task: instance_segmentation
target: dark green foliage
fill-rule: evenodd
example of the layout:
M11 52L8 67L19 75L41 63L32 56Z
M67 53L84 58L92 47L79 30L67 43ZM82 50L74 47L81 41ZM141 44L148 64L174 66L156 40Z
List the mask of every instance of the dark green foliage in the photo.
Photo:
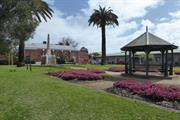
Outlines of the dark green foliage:
M57 63L60 64L65 64L65 60L64 56L60 56L62 57L57 58Z
M94 60L96 60L97 57L100 57L100 54L98 52L94 52L94 53L89 54L90 58Z
M118 20L118 16L114 14L112 9L108 8L107 10L105 7L103 9L100 5L99 7L99 10L96 10L95 8L94 12L90 17L89 22L88 20L89 24L89 25L93 24L93 26L101 27L102 28L103 26L110 25L114 26L114 24L118 26L119 24L117 18Z
M28 14L36 16L39 21L41 22L41 18L39 17L42 17L46 22L47 20L47 16L50 19L52 16L53 10L49 7L47 3L41 0L1 0L0 3L1 7L0 8L0 19L2 23L2 21L6 22L8 20L13 19L11 18L18 15L19 16L21 11L21 15L22 15L26 12L24 11L21 10L23 9L25 10L28 11Z
M81 52L88 53L88 49L84 47L83 46L80 50Z
M7 54L10 50L10 45L12 43L8 40L6 40L0 37L0 54L4 54L3 55Z
M51 18L52 16L53 10L49 7L47 3L41 0L1 0L0 3L0 25L1 29L0 30L0 34L5 38L11 39L11 41L16 40L18 40L19 45L18 62L18 66L22 66L24 61L24 41L28 40L31 36L32 38L33 33L39 22L41 22L41 16L46 22L47 20L47 18Z

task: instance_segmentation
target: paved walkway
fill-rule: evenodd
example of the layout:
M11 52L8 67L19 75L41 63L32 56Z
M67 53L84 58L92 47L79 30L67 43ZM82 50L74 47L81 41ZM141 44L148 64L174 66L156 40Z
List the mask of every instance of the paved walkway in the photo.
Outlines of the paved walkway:
M127 79L131 79L143 81L148 81L148 80L153 82L156 83L161 84L176 85L180 85L180 76L176 75L170 77L166 79L167 78L162 77L162 75L160 76L153 76L152 74L152 77L146 78L141 77L143 76L142 74L144 73L140 73L140 76L132 76L128 77L127 75L127 77L122 75L119 75L122 73L112 72L105 72L109 75L111 76L108 78L107 76L107 79L111 79L113 80L113 79L117 80L120 79L118 80Z
M118 72L114 72L106 71L107 77L105 77L105 80L91 81L86 81L74 82L81 85L82 85L98 90L104 90L110 87L112 87L114 82L118 80L129 79L131 79L143 81L147 81L147 80L151 81L155 83L161 84L174 85L180 85L180 76L174 76L170 79L166 79L162 77L158 78L159 77L151 77L147 79L148 78L143 78L138 76L138 77L136 76L128 77L121 75L123 73ZM73 69L85 69L87 68L75 67L70 67ZM142 74L144 73L140 73L140 75Z
M83 70L87 70L87 68L77 67L71 67L69 68L77 70L82 69Z

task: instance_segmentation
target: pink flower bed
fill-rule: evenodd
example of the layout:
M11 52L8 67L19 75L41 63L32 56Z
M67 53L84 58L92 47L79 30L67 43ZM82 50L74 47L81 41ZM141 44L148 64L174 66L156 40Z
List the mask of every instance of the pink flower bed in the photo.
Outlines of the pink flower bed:
M110 70L108 71L117 72L124 72L126 70L122 67L113 67L108 69Z
M56 72L48 73L49 75L61 78L65 80L98 80L103 79L102 73L106 73L105 72L101 70L92 69L88 69L86 70L75 70L60 72Z
M167 86L158 84L154 84L150 82L141 83L141 82L133 80L121 80L123 81L118 81L114 83L113 87L118 88L128 89L131 92L135 94L137 94L144 97L154 100L161 101L165 100L166 101L174 101L172 102L176 101L180 102L180 88L176 86Z
M180 72L179 71L174 73L177 75L180 75Z
M99 74L104 73L106 72L103 70L91 69L87 69L86 71L93 73Z

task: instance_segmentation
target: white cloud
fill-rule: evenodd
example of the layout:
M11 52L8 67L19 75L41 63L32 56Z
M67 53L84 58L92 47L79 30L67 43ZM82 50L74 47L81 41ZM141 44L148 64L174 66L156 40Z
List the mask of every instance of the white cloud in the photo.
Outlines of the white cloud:
M155 24L149 20L148 19L144 20L144 18L141 22L141 23L145 29L145 26L148 26L148 28L154 28L155 26Z
M168 19L169 18L167 18L156 25L154 32L154 34L155 34L168 41L169 42L178 46L180 45L180 28L179 30L180 22L180 11L177 11L173 12L169 12L169 15L172 17Z
M174 18L180 18L180 11L175 11L177 12L170 12L169 15Z
M175 21L174 19L168 22L164 22L159 24L157 24L156 29L154 32L155 34L165 39L166 41L167 39L170 43L174 43L176 45L180 45L180 35L179 37L180 33L180 28L179 30L180 23L180 19L176 19Z
M102 1L98 0L89 0L89 7L88 11L89 10L92 12L93 9L98 8L99 5L103 6L110 7L114 10L114 12L118 14L118 15L121 19L125 19L125 20L133 18L142 17L147 13L147 8L154 8L158 6L159 5L160 5L164 4L164 0L103 0L105 1L101 0Z
M158 20L161 22L163 22L169 20L169 18L163 17Z
M107 41L107 53L118 52L120 51L120 48L128 42L144 32L145 31L145 27L143 27L147 25L151 28L154 28L155 25L149 20L148 19L142 20L141 25L138 25L136 21L130 19L143 17L147 12L147 8L154 8L163 3L163 0L143 0L145 1L139 0L109 0L98 2L98 0L89 0L88 5L90 6L87 8L82 9L83 13L80 13L75 16L69 16L65 17L63 16L63 12L58 10L57 8L54 8L54 17L46 23L47 22L42 22L38 28L37 27L36 33L33 40L27 41L30 42L41 42L47 39L47 34L50 33L51 41L52 43L56 43L63 37L71 37L80 43L80 46L84 46L88 48L90 52L96 52L94 51L100 52L101 50L101 30L96 27L89 27L88 24L89 15L93 13L93 9L98 8L99 3L103 6L111 7L114 11L119 17L119 27L107 27L107 33L106 31ZM131 34L131 35L124 36L128 31L132 31L133 30L137 30L136 32ZM54 4L54 0L45 0L49 3L53 5Z

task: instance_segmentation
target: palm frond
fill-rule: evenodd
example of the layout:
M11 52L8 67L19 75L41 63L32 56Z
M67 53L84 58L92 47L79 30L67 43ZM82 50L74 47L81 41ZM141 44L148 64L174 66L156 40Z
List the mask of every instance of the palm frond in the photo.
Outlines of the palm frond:
M89 20L88 21L90 26L92 24L94 26L96 25L97 27L101 27L105 25L112 25L112 26L116 25L118 26L119 24L117 18L118 20L118 16L117 15L113 13L113 11L110 7L106 9L106 7L103 7L103 9L100 5L99 8L99 10L95 9L94 10L93 14L91 15Z

